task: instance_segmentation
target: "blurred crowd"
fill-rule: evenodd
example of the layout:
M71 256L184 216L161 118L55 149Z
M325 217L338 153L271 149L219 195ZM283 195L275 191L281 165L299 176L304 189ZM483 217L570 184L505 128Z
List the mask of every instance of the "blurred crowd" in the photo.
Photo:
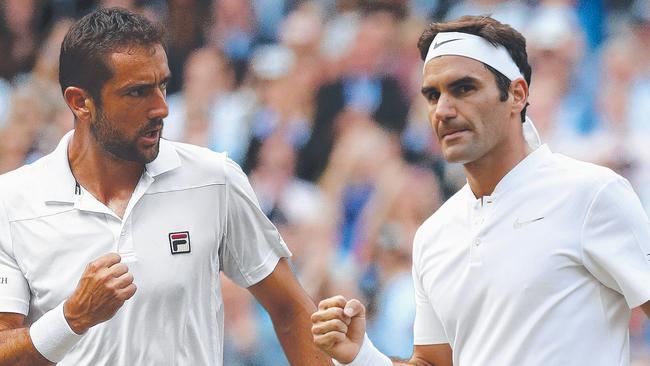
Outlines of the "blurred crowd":
M120 6L138 11L166 26L168 59L173 76L168 91L169 115L165 122L164 137L226 152L246 170L264 211L278 227L294 255L291 263L300 281L315 301L334 294L358 297L369 306L369 334L378 348L389 355L408 357L411 351L414 298L411 276L411 241L417 227L465 182L461 166L445 164L427 119L425 99L419 95L422 65L415 43L428 22L487 13L521 31L528 40L529 60L533 68L529 113L542 137L554 151L610 167L630 180L650 212L650 69L650 1L641 0L229 0L0 0L0 174L50 153L62 135L73 127L73 117L63 101L57 79L59 46L71 22L98 7ZM222 283L226 316L225 365L286 365L269 319L251 296L224 277ZM642 313L634 313L630 324L633 364L650 366L650 324Z

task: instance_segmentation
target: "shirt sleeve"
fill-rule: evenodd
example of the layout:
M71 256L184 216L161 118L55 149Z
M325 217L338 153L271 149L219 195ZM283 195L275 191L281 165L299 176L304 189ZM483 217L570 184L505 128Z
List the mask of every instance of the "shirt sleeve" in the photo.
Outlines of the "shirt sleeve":
M619 178L605 185L596 195L586 215L582 233L582 245L584 266L604 285L623 295L629 307L634 308L650 300L650 222L638 198L627 180Z
M416 310L414 324L414 345L421 345L442 344L449 343L444 327L441 321L430 302L428 297L422 286L422 280L419 275L414 260L413 270L412 270L415 293Z
M225 170L227 191L226 196L226 222L225 235L219 249L220 267L227 276L241 287L247 287L257 283L272 273L280 258L291 256L291 253L275 227L262 211L246 176L238 165L232 159L227 159Z
M0 200L0 312L6 312L17 313L27 315L29 310L30 293L27 281L17 263L14 256L9 221L6 211L2 202Z

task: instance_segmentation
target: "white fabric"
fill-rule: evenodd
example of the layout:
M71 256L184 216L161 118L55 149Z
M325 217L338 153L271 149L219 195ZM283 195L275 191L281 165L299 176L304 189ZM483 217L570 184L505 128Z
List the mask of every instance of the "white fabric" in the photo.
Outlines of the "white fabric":
M31 340L38 352L50 361L56 363L61 361L65 356L77 343L81 339L83 335L76 334L70 327L65 317L63 309L64 301L60 305L47 312L32 325L29 330Z
M521 72L506 49L501 45L495 46L483 38L472 34L456 32L441 32L436 35L429 48L424 64L425 66L431 59L445 55L453 55L467 57L484 63L492 67L500 72L512 81L522 77Z
M352 362L345 364L341 363L336 360L333 360L335 366L392 366L392 361L388 357L384 355L378 350L375 347L371 341L366 334L364 338L363 342L358 354Z
M526 115L524 123L523 122L522 126L524 137L528 145L534 150L541 146L542 142L541 143L541 138L532 120Z
M500 181L491 196L477 199L467 185L445 203L417 232L414 244L414 277L416 296L415 345L449 343L453 350L453 365L547 366L552 365L629 366L629 341L628 326L631 309L650 300L650 222L628 182L608 169L551 153L545 144L523 160Z
M75 183L67 159L67 148L72 132L63 138L55 152L30 165L0 176L0 312L15 312L27 315L29 324L70 296L87 264L105 253L118 252L129 259L128 265L138 289L134 297L126 302L113 318L90 329L58 365L222 365L223 313L219 277L220 270L241 286L250 286L260 281L273 271L280 257L290 256L289 251L275 228L261 211L245 175L237 165L222 154L194 146L162 140L158 158L146 166L122 220L85 190L75 196ZM172 254L170 233L189 232L189 253Z

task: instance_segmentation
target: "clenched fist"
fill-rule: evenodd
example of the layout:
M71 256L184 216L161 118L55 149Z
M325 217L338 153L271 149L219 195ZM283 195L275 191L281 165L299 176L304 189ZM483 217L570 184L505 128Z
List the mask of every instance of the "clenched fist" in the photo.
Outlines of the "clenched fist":
M128 267L121 262L121 257L115 253L108 253L88 264L74 292L64 304L64 315L72 330L78 334L83 334L91 327L112 318L125 301L132 297L136 291L133 275L128 271Z
M324 300L319 303L318 309L311 317L313 325L312 332L315 344L319 347L331 357L342 363L349 363L353 361L359 352L364 339L366 325L365 312L365 308L357 299L348 300L342 296L336 296Z

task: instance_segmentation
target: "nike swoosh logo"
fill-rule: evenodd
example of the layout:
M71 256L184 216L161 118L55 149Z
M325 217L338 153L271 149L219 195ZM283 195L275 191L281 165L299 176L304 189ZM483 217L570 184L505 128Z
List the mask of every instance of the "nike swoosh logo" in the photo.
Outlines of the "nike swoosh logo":
M544 219L544 216L530 220L526 221L519 221L519 218L517 218L513 225L514 230L515 229L518 229L524 226L541 220Z
M444 44L455 41L460 40L461 40L460 38L458 39L452 39L444 41L437 43L435 43L433 48L435 49Z

